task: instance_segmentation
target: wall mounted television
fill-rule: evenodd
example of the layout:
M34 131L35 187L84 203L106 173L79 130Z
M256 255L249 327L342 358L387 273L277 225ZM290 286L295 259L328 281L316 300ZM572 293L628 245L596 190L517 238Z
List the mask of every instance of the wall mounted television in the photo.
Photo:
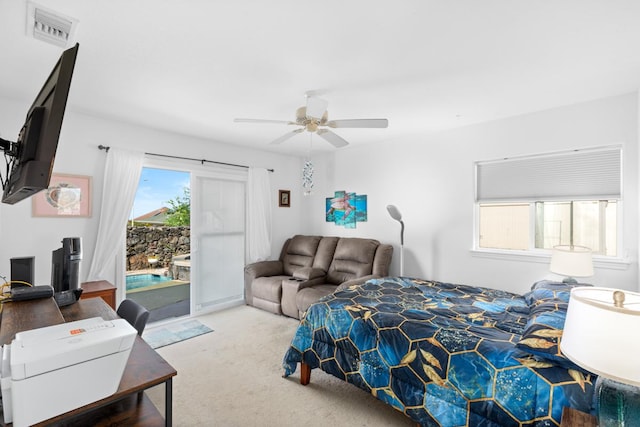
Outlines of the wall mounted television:
M49 186L70 86L75 65L79 44L64 51L48 77L27 113L23 127L20 131L16 142L11 142L0 138L0 149L4 150L7 168L5 179L1 177L3 190L2 203L14 204L33 195Z

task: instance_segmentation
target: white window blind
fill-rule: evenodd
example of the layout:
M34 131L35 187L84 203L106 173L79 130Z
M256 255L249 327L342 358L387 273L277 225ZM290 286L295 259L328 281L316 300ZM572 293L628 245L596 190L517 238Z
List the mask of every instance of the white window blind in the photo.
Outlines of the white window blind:
M621 199L622 153L620 146L595 149L587 149L541 155L480 162L476 162L476 202L530 201L553 200L602 200Z

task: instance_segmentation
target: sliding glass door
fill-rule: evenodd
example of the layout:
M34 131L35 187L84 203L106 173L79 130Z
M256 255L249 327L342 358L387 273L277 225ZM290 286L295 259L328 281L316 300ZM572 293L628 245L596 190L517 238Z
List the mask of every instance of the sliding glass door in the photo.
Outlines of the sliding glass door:
M192 218L191 229L192 287L191 310L192 314L209 311L229 305L241 303L243 299L243 271L245 256L245 192L246 172L233 174L192 174Z
M142 171L136 195L127 226L126 269L126 298L134 300L150 311L149 323L190 315L190 292L189 271L190 243L189 239L190 227L190 172L162 167L153 167L145 166Z

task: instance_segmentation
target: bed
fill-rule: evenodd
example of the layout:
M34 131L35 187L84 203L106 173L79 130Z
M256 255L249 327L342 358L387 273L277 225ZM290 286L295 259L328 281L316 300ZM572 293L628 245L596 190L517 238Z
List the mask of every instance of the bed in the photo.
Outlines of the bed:
M594 376L574 365L561 354L558 344L562 331L571 285L548 281L536 282L529 293L521 295L493 289L396 277L370 280L363 284L339 291L322 299L310 307L302 318L283 360L285 378L294 373L300 363L302 383L308 382L311 369L319 368L368 392L424 426L560 426L563 407L567 406L591 413Z

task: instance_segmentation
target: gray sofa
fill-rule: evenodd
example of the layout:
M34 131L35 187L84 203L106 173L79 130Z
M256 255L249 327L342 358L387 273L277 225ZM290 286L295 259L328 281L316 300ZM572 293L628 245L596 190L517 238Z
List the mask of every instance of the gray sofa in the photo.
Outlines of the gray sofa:
M262 261L247 265L244 269L245 303L278 314L282 314L299 319L310 305L339 288L344 288L361 283L371 278L387 276L392 257L393 247L373 239L296 235L285 242L278 260Z

